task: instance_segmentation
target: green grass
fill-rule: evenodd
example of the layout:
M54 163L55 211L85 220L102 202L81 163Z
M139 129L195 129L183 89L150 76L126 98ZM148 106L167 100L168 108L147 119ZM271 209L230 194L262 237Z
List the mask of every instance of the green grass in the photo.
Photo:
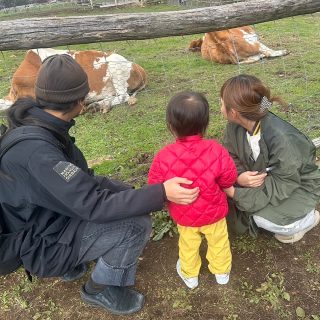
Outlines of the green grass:
M116 107L108 114L85 115L78 118L74 133L80 146L89 160L95 159L103 155L110 155L113 159L95 167L97 172L114 175L127 180L146 173L153 154L165 143L173 139L166 129L165 118L165 108L169 98L177 91L190 89L202 92L208 97L211 107L211 121L207 133L208 137L221 139L225 122L219 111L219 89L226 79L239 73L250 73L258 76L268 84L275 95L280 95L294 106L290 112L286 112L275 106L273 111L288 120L312 138L320 136L320 94L319 39L320 17L308 15L255 25L264 43L274 49L284 48L290 51L289 56L248 65L221 65L203 60L200 55L186 50L190 41L202 35L135 41L124 41L71 46L67 48L80 50L87 49L112 50L143 66L147 73L149 82L147 88L137 95L138 103L134 108L124 105ZM0 96L7 95L10 85L10 78L23 57L24 51L11 51L0 54ZM147 164L137 164L136 158L141 154L147 154ZM165 9L163 5L143 8L135 8L136 11L145 10ZM128 7L117 11L126 11L133 9Z
M185 50L190 40L198 36L175 37L153 40L107 43L93 45L77 46L77 48L87 48L94 47L101 50L107 50L112 49L143 66L148 74L149 83L147 89L138 94L138 103L135 107L121 106L115 108L107 115L84 116L79 118L78 125L79 130L82 134L78 137L78 143L84 150L89 159L95 158L102 152L112 156L115 163L127 167L133 157L140 153L154 153L165 143L172 138L167 131L165 121L165 108L168 100L176 91L190 89L202 92L208 97L211 107L211 120L207 135L213 138L221 139L225 122L219 113L218 92L223 82L228 78L242 72L256 75L264 80L268 84L275 95L280 95L288 102L292 103L293 107L290 112L286 112L275 106L273 111L286 119L313 138L320 136L319 116L320 102L319 68L317 63L319 56L319 43L310 41L320 26L320 19L312 17L300 17L293 19L287 19L274 23L267 23L256 26L257 30L264 35L263 42L273 48L287 48L291 54L280 59L268 60L251 65L220 65L203 60L198 54L190 53ZM295 30L300 30L299 41L292 41ZM133 175L137 167L133 166L131 171ZM280 35L282 39L282 43L277 42ZM109 165L112 170L107 173L111 173L115 165ZM302 32L306 27L308 31Z

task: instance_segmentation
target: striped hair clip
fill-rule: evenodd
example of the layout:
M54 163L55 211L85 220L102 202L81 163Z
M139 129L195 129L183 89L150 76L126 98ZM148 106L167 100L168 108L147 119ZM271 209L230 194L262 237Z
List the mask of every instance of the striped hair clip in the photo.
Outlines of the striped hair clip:
M260 104L260 111L263 112L267 109L271 108L272 104L272 102L268 100L269 99L265 96L263 96L261 101Z

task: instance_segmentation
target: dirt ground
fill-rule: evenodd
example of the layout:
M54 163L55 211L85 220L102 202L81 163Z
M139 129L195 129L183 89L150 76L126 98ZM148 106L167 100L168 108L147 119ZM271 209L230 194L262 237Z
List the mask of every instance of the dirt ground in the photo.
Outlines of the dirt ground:
M142 311L129 317L114 316L100 309L85 305L79 295L79 289L90 274L75 282L65 283L58 278L40 279L35 278L33 283L28 282L22 270L8 276L0 278L0 320L25 319L35 320L52 319L77 319L108 320L129 318L134 320L173 319L193 320L198 319L214 320L223 319L267 320L274 319L320 319L320 259L319 255L320 245L320 224L300 241L294 244L287 245L279 243L269 233L262 233L257 240L247 236L231 237L233 257L233 267L229 284L224 286L218 285L208 270L205 258L205 242L200 249L203 262L199 279L199 287L194 290L187 289L176 273L175 266L178 255L177 246L177 237L166 237L158 242L150 241L140 260L137 276L136 289L145 294L146 302Z

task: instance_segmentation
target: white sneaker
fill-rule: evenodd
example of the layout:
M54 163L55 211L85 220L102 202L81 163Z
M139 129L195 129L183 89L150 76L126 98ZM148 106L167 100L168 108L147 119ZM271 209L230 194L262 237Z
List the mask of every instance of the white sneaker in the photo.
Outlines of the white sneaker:
M198 277L194 277L186 278L181 272L181 270L180 259L178 259L176 266L177 273L187 286L188 288L193 289L197 287L198 285Z
M223 285L228 283L230 278L230 274L229 273L225 273L223 274L215 274L215 276L217 283Z
M286 243L293 243L298 241L302 239L305 234L316 226L317 226L320 220L320 215L318 211L316 209L315 211L315 220L313 224L307 228L296 233L292 235L287 236L285 235L275 234L274 236L279 242Z

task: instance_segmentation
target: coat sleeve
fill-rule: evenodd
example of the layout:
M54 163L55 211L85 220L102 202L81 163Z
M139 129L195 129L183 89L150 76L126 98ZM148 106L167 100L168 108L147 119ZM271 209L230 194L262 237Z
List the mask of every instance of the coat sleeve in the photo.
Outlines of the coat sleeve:
M247 170L237 155L237 150L235 149L239 146L236 145L236 138L231 128L230 124L228 124L225 130L223 140L223 144L228 151L234 162L236 166L238 174L239 175Z
M89 175L68 161L60 150L50 145L46 144L41 146L30 156L27 167L30 178L30 184L32 187L29 192L30 202L37 205L45 207L60 214L78 218L84 220L99 223L105 223L109 221L146 214L162 209L165 198L163 186L160 183L135 190L129 189L119 192L114 193L110 189L102 188L95 178Z
M257 188L236 188L234 198L235 203L240 210L253 213L259 211L269 204L273 206L279 205L282 200L290 198L290 197L294 191L301 187L301 182L300 169L303 164L303 156L298 144L292 141L295 141L294 136L291 137L287 135L279 135L271 139L269 146L269 156L268 165L276 165L276 168L267 176L263 185Z
M158 153L153 160L153 161L150 168L148 176L148 183L150 184L163 183L165 180L165 178L161 168L160 154Z
M222 147L221 148L221 152L219 158L221 171L220 169L221 174L219 176L217 180L218 185L222 188L228 188L232 186L236 181L237 177L237 169L233 160L226 149Z
M98 182L101 189L108 189L112 192L114 193L130 189L133 189L134 187L128 184L118 180L110 179L104 176L94 176L94 179Z

